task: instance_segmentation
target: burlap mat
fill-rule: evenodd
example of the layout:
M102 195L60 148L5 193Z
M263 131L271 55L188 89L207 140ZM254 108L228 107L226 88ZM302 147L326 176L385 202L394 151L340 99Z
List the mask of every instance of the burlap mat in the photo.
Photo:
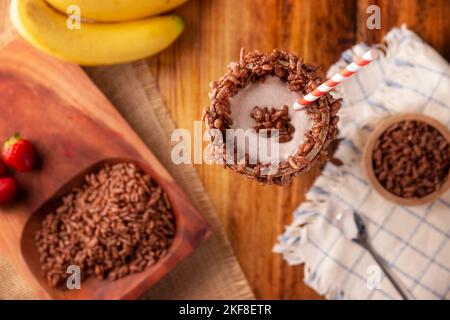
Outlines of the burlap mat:
M213 235L146 294L143 298L148 299L254 299L253 294L235 257L224 230L193 166L189 165L177 166L173 164L170 158L170 134L175 127L158 90L155 80L144 61L111 67L91 68L86 70L89 75L129 123L177 181L199 210L208 220L213 230ZM0 299L33 299L33 294L12 268L6 259L0 256ZM3 31L0 41L0 46L13 38L13 34L5 16L8 0L0 0L0 32Z

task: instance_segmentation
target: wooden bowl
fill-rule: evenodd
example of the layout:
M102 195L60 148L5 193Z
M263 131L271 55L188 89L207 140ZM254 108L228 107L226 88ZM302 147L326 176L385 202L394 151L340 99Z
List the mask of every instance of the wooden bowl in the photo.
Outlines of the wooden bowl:
M373 149L376 142L383 133L392 125L398 122L410 120L415 120L426 123L439 131L446 140L450 142L450 132L442 123L435 119L425 115L417 113L406 113L387 117L379 122L369 137L363 152L363 165L367 178L375 190L383 197L388 200L397 204L408 206L417 206L433 202L450 189L450 172L449 176L441 188L430 194L421 198L402 198L390 192L384 188L377 178L373 169Z
M134 299L140 296L197 247L211 233L208 223L197 210L169 173L79 66L62 62L35 49L21 39L16 39L0 50L0 106L2 113L0 120L0 140L18 131L32 141L40 158L40 167L26 174L12 173L20 186L19 198L8 206L0 206L0 250L39 299ZM61 196L80 183L86 172L93 172L106 163L114 163L119 161L132 161L152 177L167 194L173 206L176 219L176 236L167 254L156 264L140 273L128 276L116 281L100 281L91 277L81 283L81 290L67 290L50 288L41 274L34 236L44 216L58 206Z
M168 272L183 258L195 248L210 232L209 227L179 188L174 185L168 185L155 171L152 167L139 161L123 159L107 159L94 164L81 172L63 186L39 208L34 212L24 227L21 238L20 250L29 269L45 292L46 298L59 299L130 299L139 297ZM115 281L107 280L100 280L90 276L82 282L80 290L70 290L50 287L41 272L39 257L35 240L36 232L40 229L42 221L46 215L62 205L62 197L76 187L80 187L85 181L85 175L99 171L106 164L125 163L133 163L151 177L166 193L172 205L175 218L176 232L172 243L168 250L167 254L154 265L139 273L132 274Z

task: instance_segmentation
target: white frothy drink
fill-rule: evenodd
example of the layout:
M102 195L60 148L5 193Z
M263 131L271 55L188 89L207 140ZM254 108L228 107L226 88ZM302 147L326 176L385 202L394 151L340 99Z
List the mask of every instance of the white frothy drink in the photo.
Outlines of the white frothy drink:
M240 90L238 94L230 99L231 115L233 122L232 129L237 129L250 130L249 136L251 141L257 141L258 134L254 128L256 126L256 122L250 115L255 106L280 109L283 105L289 106L289 114L292 125L296 128L292 140L284 143L278 143L277 137L264 138L260 138L260 147L265 147L270 148L271 143L278 144L279 155L270 155L276 157L279 162L286 161L290 156L295 154L299 146L303 144L306 140L305 135L312 127L312 122L305 110L295 111L291 108L294 104L302 95L302 93L290 91L287 83L274 76L266 78L265 82L259 81L255 83L251 83L245 88ZM247 149L250 159L257 159L259 151L257 145L249 145Z

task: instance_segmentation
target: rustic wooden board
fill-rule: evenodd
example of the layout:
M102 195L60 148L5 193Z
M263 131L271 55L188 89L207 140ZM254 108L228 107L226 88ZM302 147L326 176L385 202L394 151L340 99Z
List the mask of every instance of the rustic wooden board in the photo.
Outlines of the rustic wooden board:
M141 295L196 247L209 233L209 227L170 175L87 76L79 66L62 62L38 51L21 39L16 39L0 51L0 106L2 114L0 118L0 137L6 137L15 132L20 132L34 143L41 158L41 167L29 174L15 174L21 188L20 198L12 205L0 207L0 249L40 298L75 299L133 299ZM176 237L166 256L154 266L142 272L114 282L89 279L83 282L81 290L69 291L50 289L40 274L33 237L38 222L36 213L41 219L44 212L40 209L48 200L53 201L53 196L65 193L73 187L70 182L81 177L86 169L98 163L110 159L118 159L137 162L168 194L174 208L177 227Z
M391 28L405 23L439 51L445 58L450 59L450 42L448 36L450 21L447 16L450 11L450 1L443 0L294 0L192 0L176 11L187 21L186 31L175 45L156 57L149 59L148 63L156 76L168 106L179 127L193 131L193 121L200 119L202 107L208 104L208 83L224 74L228 63L238 58L240 47L269 51L276 47L292 51L310 61L320 64L325 70L339 58L341 52L359 41L378 43ZM289 267L278 255L270 253L276 238L292 220L291 212L305 199L305 194L320 172L319 168L298 178L291 186L284 188L261 186L238 175L224 170L220 166L203 165L196 167L207 190L221 217L243 269L257 296L266 299L315 299L321 297L304 284L302 267ZM366 25L366 9L369 4L379 4L382 15L382 30L367 30Z

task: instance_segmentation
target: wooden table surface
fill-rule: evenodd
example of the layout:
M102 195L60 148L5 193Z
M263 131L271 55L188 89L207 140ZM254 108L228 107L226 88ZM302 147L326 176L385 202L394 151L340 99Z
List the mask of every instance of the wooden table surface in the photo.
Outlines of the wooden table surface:
M307 61L319 64L325 70L338 59L342 51L359 42L378 43L391 28L405 23L449 60L450 56L450 44L449 40L450 20L446 17L450 12L450 0L282 0L193 0L176 10L186 20L186 31L176 44L158 56L149 59L149 65L156 76L163 95L178 127L193 131L193 120L200 120L202 108L208 105L208 83L224 74L228 63L239 58L240 47L270 51L274 48L288 50L302 57ZM267 299L321 299L319 295L303 283L303 270L301 266L289 267L280 256L271 252L277 237L292 220L292 212L305 198L305 194L320 173L320 168L297 178L289 187L263 186L219 166L206 164L196 166L207 191L221 218L246 276L258 298ZM381 30L368 30L366 26L367 6L377 4L381 9Z

